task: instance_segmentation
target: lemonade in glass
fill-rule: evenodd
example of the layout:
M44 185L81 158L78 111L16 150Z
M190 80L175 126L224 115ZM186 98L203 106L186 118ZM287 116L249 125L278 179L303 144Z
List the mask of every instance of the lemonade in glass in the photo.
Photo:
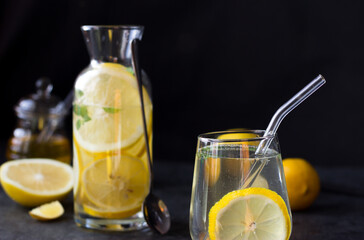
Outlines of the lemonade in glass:
M127 49L121 57L120 51L116 51L115 58L103 54L117 48L113 43L125 41L126 48L138 32L141 36L141 27L125 26L84 26L83 30L92 60L90 66L83 71L78 77L75 84L75 97L73 107L73 136L75 183L74 189L75 219L77 225L89 228L112 230L127 230L138 229L146 226L141 210L142 204L149 191L149 174L141 108L137 82L130 67L130 59L124 57L129 56ZM143 86L143 92L147 125L147 133L150 144L152 141L152 104L149 91ZM87 38L91 41L102 41L94 43L87 42ZM115 62L107 62L110 58Z
M217 132L199 135L195 164L190 211L190 233L193 240L201 239L222 240L236 239L247 240L288 240L291 232L291 216L278 141L276 136L263 137L265 131L250 130L236 132ZM260 143L268 140L272 141L269 148L264 154L258 154L257 149Z

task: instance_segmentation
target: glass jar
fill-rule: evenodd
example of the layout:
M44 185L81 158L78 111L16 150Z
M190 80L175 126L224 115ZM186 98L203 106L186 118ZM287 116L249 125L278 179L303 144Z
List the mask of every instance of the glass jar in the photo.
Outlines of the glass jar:
M142 204L149 191L149 173L143 126L142 114L137 81L136 81L132 67L131 43L135 39L141 39L143 27L139 26L82 26L82 30L91 60L89 66L80 73L76 80L74 89L75 93L73 108L73 129L74 155L73 164L76 172L74 194L75 221L78 226L97 229L116 230L121 231L139 229L146 226L141 209ZM150 145L152 142L152 105L150 84L145 74L143 74L143 93L147 125L147 133Z
M45 78L42 78L36 81L36 93L21 99L15 107L15 111L18 119L17 124L10 139L9 139L6 150L6 156L7 160L31 158L48 158L58 160L62 162L70 164L71 157L70 142L67 137L63 128L63 119L66 113L57 113L56 108L60 102L59 98L51 94L53 87L49 79Z

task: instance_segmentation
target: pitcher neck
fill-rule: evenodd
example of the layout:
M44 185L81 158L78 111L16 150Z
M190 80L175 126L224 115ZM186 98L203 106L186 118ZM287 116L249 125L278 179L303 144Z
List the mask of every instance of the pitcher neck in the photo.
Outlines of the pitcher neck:
M134 39L138 39L141 40L144 28L143 26L129 25L116 25L96 26L86 25L81 27L85 42L91 59L91 63L95 63L108 62L118 63L122 64L126 66L131 66L131 44Z

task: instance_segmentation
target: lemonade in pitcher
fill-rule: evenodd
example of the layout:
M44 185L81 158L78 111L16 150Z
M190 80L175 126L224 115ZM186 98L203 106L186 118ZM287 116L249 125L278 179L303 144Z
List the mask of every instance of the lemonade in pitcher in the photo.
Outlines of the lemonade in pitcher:
M141 209L142 204L149 191L149 174L144 134L140 99L137 82L130 67L126 64L97 61L92 61L90 67L84 70L79 76L75 84L75 97L73 107L73 122L74 158L73 162L75 174L74 198L75 204L75 221L80 226L91 228L113 230L128 230L141 228L145 225ZM143 87L144 100L149 142L152 143L152 103L148 91ZM119 36L125 29L112 29L112 34ZM103 31L102 27L91 27L91 31ZM114 35L109 35L110 39L111 42Z

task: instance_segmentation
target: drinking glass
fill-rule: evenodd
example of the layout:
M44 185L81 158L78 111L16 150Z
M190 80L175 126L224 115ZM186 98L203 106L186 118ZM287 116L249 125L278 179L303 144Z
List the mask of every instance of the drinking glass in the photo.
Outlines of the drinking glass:
M291 214L282 164L282 160L277 135L263 137L264 130L246 130L242 131L231 131L215 132L199 135L195 162L190 211L190 233L193 240L200 239L226 239L289 239L291 231ZM270 143L264 152L257 151L258 145ZM239 202L243 203L244 207L238 207Z

